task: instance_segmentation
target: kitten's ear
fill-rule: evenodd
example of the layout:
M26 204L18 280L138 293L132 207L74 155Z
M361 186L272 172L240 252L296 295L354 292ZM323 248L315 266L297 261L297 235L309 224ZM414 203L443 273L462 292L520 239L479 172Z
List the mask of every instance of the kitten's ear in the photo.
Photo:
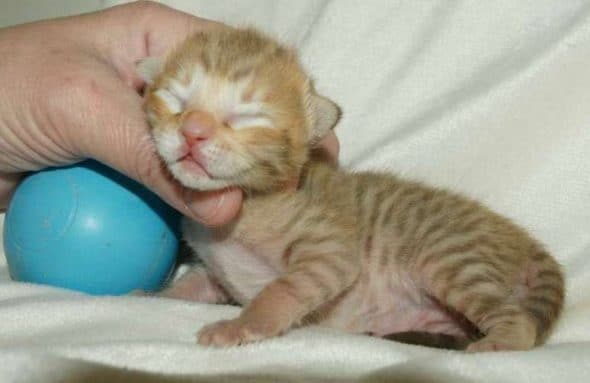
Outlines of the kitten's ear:
M327 98L316 93L315 90L311 90L310 105L312 110L313 122L310 140L313 144L318 142L335 126L339 119L341 114L340 108L334 102Z
M148 57L138 62L136 69L137 74L149 85L151 85L158 74L160 74L163 69L164 61L162 57L157 57Z

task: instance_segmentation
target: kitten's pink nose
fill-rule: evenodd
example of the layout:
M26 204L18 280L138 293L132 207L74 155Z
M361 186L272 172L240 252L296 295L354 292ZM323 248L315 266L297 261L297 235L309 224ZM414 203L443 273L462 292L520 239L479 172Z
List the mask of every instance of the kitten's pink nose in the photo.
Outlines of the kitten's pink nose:
M197 144L208 139L212 136L215 122L212 116L207 113L197 111L189 114L182 124L181 131L184 136L189 148L191 148Z

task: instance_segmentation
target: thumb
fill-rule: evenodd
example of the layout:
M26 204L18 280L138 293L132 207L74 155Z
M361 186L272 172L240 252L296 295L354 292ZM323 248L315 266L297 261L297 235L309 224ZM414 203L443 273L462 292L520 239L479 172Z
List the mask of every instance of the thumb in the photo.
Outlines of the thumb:
M229 189L218 191L202 192L185 188L171 176L157 154L148 133L137 129L127 129L128 138L122 141L118 147L114 147L110 156L101 160L144 185L182 213L208 226L216 226L224 224L231 220L239 211L242 200L242 192L238 189Z

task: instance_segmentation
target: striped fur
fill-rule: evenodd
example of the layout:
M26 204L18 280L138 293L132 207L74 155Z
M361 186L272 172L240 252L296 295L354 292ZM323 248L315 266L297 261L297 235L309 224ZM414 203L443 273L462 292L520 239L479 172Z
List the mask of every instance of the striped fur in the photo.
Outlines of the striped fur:
M310 159L310 149L336 121L338 110L326 99L316 94L292 51L253 30L233 30L196 35L173 53L146 93L146 108L159 151L176 178L186 186L206 189L216 185L217 168L210 166L206 181L174 168L175 138L162 139L165 134L176 136L183 117L190 112L208 113L212 121L221 121L225 118L212 102L205 103L196 95L169 84L191 84L195 89L213 79L223 86L209 88L209 100L225 99L225 107L238 111L256 98L256 110L265 110L264 116L246 115L238 129L217 126L211 141L221 149L219 161L231 164L231 158L240 158L239 172L222 171L224 184L243 187L247 195L240 216L231 224L212 230L187 220L184 225L185 239L206 265L193 271L162 293L167 296L221 303L232 299L245 307L238 318L211 324L199 331L199 344L225 346L252 342L280 334L297 325L316 323L358 333L402 339L409 334L435 333L453 337L455 346L468 344L467 351L524 350L544 342L560 313L564 297L564 281L559 265L536 240L515 224L478 203L451 192L404 180L389 174L347 172ZM161 97L163 90L183 96L180 102ZM298 189L289 188L289 180L300 177ZM232 101L214 93L230 90ZM198 68L195 82L190 73L192 68ZM263 121L262 127L248 126ZM232 94L233 83L239 90Z

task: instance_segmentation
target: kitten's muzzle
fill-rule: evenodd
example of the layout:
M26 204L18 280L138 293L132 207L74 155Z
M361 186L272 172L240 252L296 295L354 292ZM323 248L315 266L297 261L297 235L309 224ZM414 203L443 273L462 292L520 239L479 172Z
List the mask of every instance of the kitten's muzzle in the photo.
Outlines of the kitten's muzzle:
M215 127L215 121L210 114L202 112L192 112L184 120L181 127L181 131L189 147L190 148L212 137Z
M201 151L204 144L213 136L215 127L215 121L211 115L207 113L195 111L190 113L183 122L181 128L181 132L185 140L188 149L182 161L193 161L206 172L206 161Z

